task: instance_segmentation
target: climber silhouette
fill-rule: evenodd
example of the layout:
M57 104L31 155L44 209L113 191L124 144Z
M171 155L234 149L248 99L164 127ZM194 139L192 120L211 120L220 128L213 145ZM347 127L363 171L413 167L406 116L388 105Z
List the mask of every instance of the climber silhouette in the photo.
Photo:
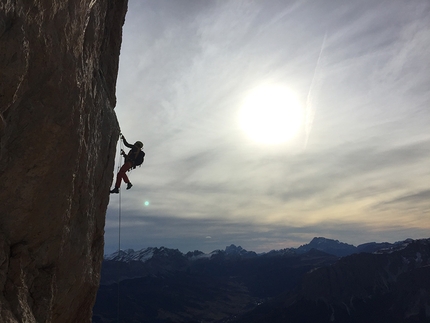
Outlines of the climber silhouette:
M120 169L117 175L115 186L109 193L119 193L119 190L122 179L127 185L127 190L133 186L130 181L126 173L126 172L135 167L141 165L144 160L145 153L142 149L144 144L140 141L137 141L132 145L128 143L123 135L120 136L123 141L125 146L131 149L127 155L122 149L121 154L125 159L124 163Z

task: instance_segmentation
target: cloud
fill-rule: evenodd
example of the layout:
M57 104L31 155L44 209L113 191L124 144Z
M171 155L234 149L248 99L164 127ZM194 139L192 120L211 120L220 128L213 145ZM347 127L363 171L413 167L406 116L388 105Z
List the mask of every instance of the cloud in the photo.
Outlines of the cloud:
M305 243L313 237L326 234L344 242L355 242L372 237L417 236L430 227L421 214L428 212L425 196L430 176L428 169L430 134L427 129L430 121L428 88L430 84L428 53L430 49L428 40L430 4L426 1L398 2L351 1L340 6L337 2L270 1L263 4L259 1L161 1L131 2L125 25L118 82L118 105L116 110L122 129L129 141L142 140L145 144L146 159L142 167L129 174L134 188L123 192L121 208L129 219L123 223L128 231L125 243L157 246L163 243L198 250L201 243L209 249L233 243L260 249L292 243ZM292 88L304 104L312 86L313 123L305 151L303 147L306 138L304 128L295 141L280 146L267 146L254 143L239 129L237 115L244 98L250 89L265 82L280 83ZM119 200L112 196L107 221L107 246L111 246ZM318 59L318 77L313 80ZM325 34L324 52L320 54Z
M136 216L128 213L123 216L123 224L121 228L121 245L123 249L132 247L136 250L151 246L177 248L183 252L195 250L200 250L207 253L218 249L222 249L231 244L239 245L246 249L261 252L290 247L296 247L309 242L314 236L322 236L356 245L366 242L375 241L379 242L386 241L393 242L398 240L391 237L395 236L400 240L408 238L412 234L417 237L425 237L428 232L425 228L405 228L400 225L392 224L382 229L362 222L358 219L347 223L338 221L331 221L310 225L295 227L276 224L258 225L222 219L186 219L156 215ZM114 252L117 248L118 223L107 226L106 231L106 253Z
M396 197L390 200L385 201L377 203L371 207L374 209L379 210L400 210L412 213L416 213L417 210L423 215L427 217L430 213L430 190L426 189L428 190L423 190L416 193L409 194Z

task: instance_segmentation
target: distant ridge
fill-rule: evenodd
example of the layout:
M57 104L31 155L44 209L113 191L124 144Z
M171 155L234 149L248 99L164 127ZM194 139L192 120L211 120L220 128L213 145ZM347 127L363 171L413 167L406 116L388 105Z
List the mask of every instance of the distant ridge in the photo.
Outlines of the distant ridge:
M183 257L187 259L207 258L218 257L255 257L264 255L295 254L302 254L308 252L313 249L327 253L338 257L342 257L361 252L372 253L387 249L395 249L403 247L414 240L408 239L394 243L384 242L380 243L374 242L369 242L356 246L335 240L322 237L315 237L307 244L302 245L297 248L289 248L278 250L272 250L266 253L257 254L255 251L248 251L239 246L232 244L223 250L215 250L207 254L198 250L190 251L185 254L181 253L178 249L171 249L163 247L150 247L139 250L129 249L119 251L103 256L105 260L130 262L131 261L140 261L144 262L154 257L166 257L170 256Z
M328 239L323 237L316 237L311 240L312 241L308 244L303 245L296 249L299 253L309 252L311 249L315 249L321 251L341 257L345 256L350 255L357 252L357 247L346 243L340 242L337 240Z

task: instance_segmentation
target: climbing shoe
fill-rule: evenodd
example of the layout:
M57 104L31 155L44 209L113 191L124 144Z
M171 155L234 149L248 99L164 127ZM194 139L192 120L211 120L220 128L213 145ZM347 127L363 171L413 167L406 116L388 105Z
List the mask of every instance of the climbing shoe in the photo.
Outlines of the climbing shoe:
M126 187L127 190L131 188L133 185L131 183L127 183L127 189Z
M110 193L114 193L118 194L119 193L119 189L116 187L110 191Z

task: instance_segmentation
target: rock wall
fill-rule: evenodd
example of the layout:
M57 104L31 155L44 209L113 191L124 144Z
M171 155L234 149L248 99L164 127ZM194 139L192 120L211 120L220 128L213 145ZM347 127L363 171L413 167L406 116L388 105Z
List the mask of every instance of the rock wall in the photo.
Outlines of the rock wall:
M122 31L128 0L0 0L0 322L89 322L99 282L99 275L103 254L105 217L114 165L115 148L119 133L119 127L113 109L116 103L115 91Z

